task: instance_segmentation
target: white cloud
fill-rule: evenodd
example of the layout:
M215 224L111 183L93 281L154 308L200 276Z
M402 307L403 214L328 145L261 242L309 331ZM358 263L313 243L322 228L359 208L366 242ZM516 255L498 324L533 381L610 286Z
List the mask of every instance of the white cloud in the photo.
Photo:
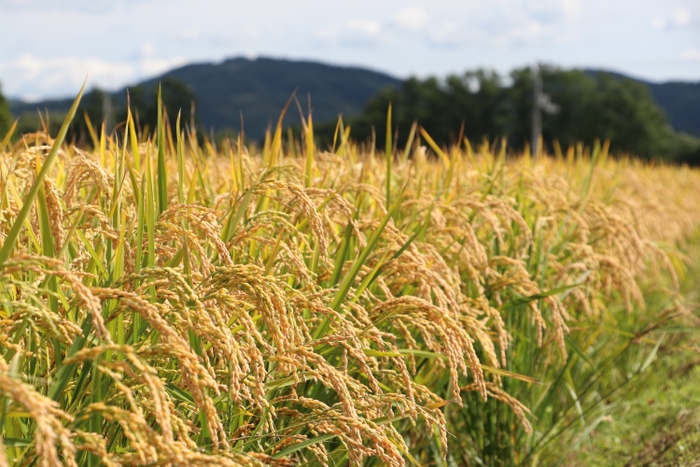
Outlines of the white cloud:
M700 48L691 48L681 51L679 55L679 56L682 60L687 61L700 61Z
M25 53L13 61L0 63L0 71L5 78L3 82L3 92L14 97L30 97L38 95L71 95L77 93L84 80L88 77L88 87L97 86L106 89L116 89L128 83L164 72L187 61L182 59L160 59L152 57L144 57L129 61L121 61L111 62L91 57L67 57L46 59Z
M325 41L334 41L334 42L338 40L340 36L340 28L337 26L328 26L318 29L314 32L314 36L318 39Z
M179 37L183 39L194 41L195 41L201 38L201 33L199 29L200 28L195 27L194 28L190 28L186 29L180 33Z
M580 0L560 0L559 4L561 9L569 20L578 19L584 11L584 3Z
M370 37L374 37L378 36L382 29L382 26L380 22L371 20L351 20L345 23L348 30Z
M417 31L423 29L428 22L429 18L427 11L423 8L419 6L411 6L403 9L395 16L394 20L400 27L409 31Z
M382 23L375 20L357 20L355 19L346 21L340 25L336 24L332 24L326 27L317 30L314 35L325 44L353 46L373 46L379 44L387 38Z
M150 41L147 41L142 44L141 51L141 55L144 57L152 57L155 53L155 48L154 44Z
M591 11L582 0L540 0L525 2L509 0L492 0L490 4L471 8L466 14L459 17L451 17L443 16L441 21L427 34L427 41L430 46L442 48L453 48L468 47L474 50L523 50L527 48L578 43L585 32L581 29ZM605 14L605 5L600 4L603 0L591 0L600 14Z
M546 28L541 23L531 20L514 28L510 33L510 42L520 44L535 41L543 36L547 32L551 32L551 28ZM550 29L550 31L546 30Z
M242 38L253 40L257 40L263 37L263 32L260 26L256 24L251 23L247 23L241 27L237 30L235 35ZM267 31L264 33L269 34L274 31Z
M672 10L666 15L663 17L654 17L651 21L652 28L656 30L662 30L687 27L693 23L693 16L689 10L684 8L677 8Z
M453 48L461 46L466 42L466 38L463 32L454 21L446 21L442 26L437 28L429 34L428 41L430 45L438 47Z
M103 14L111 12L125 5L129 7L155 1L153 0L122 0L118 1L110 0L0 0L0 7L10 7L16 9L20 8L30 10L41 9L47 11L69 11L87 14Z
M480 66L496 67L501 71L540 59L565 66L609 67L657 80L675 78L698 80L696 33L700 24L700 0L497 0L356 0L350 3L315 0L292 2L277 0L235 3L223 0L0 0L0 64L0 78L4 93L14 96L57 96L74 94L90 69L90 85L116 88L180 64L172 57L186 57L194 62L219 60L251 51L270 56L328 61L332 63L365 65L401 76L439 74ZM60 24L62 30L47 41L44 34L26 34L27 25Z
M510 17L512 21L516 17L520 17L522 21L533 20L542 23L548 24L561 23L575 21L583 11L583 7L580 0L541 0L543 1L528 2L516 11L511 11Z
M160 74L170 70L173 68L184 65L189 61L182 58L168 59L148 58L146 59L142 59L137 62L135 67L136 73L132 79L138 79Z
M651 25L653 29L657 30L661 30L665 29L667 25L667 21L663 18L660 18L656 17L658 18L653 18L650 22Z
M691 21L691 15L689 11L682 8L678 8L671 11L670 16L671 22L676 26L681 27L689 25Z

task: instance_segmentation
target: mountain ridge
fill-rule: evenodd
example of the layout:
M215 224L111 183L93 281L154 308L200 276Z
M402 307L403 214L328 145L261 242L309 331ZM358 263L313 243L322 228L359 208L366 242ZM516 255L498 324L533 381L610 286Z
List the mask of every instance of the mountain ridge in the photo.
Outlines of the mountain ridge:
M235 57L216 63L198 63L181 66L160 75L110 93L116 106L124 103L127 89L142 85L146 90L155 88L158 82L166 78L174 78L186 83L196 97L197 103L196 114L202 126L207 130L240 129L242 114L245 133L258 140L269 125L277 121L281 111L292 95L296 95L304 112L307 112L307 98L309 94L314 121L334 120L341 114L348 116L359 114L368 100L384 86L400 86L401 80L387 74L360 67L331 65L310 61L299 61L261 57L254 59ZM45 108L52 112L66 111L72 102L71 98L50 100L28 104L16 101L9 102L11 110L15 116ZM285 115L285 125L301 121L295 106Z
M700 137L700 80L696 81L673 80L662 82L653 82L623 74L618 72L606 70L587 69L586 72L593 74L603 72L607 73L622 79L629 79L643 83L648 87L656 104L664 110L673 129L678 132L683 132Z
M294 60L260 57L253 59L242 57L232 57L219 62L202 62L185 65L110 93L115 104L124 104L126 90L140 85L152 89L164 78L176 78L187 84L197 98L196 116L207 131L230 129L238 130L241 126L241 115L246 134L258 140L269 125L276 122L284 105L294 93L306 113L309 94L315 122L337 119L340 114L348 117L359 114L368 100L386 86L400 87L402 80L386 73L356 66L335 65L309 60ZM589 72L602 72L644 83L650 90L655 102L665 111L674 130L700 136L700 82L684 81L650 82L612 71L602 70L585 70ZM14 100L8 100L12 114L18 116L46 109L51 113L65 112L73 101L73 97L64 99L52 99L30 103ZM294 105L285 115L285 124L298 123L300 119Z

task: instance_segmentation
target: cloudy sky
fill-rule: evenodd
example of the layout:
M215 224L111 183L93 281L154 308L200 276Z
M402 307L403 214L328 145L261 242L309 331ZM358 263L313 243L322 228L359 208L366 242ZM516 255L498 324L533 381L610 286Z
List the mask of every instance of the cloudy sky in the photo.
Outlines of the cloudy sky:
M89 86L115 89L186 63L219 61L232 56L265 56L317 60L335 64L364 66L401 77L434 75L442 76L484 66L503 72L538 61L569 67L593 67L615 70L651 80L700 80L700 1L694 0L357 0L342 2L323 0L57 0L0 0L0 81L4 95L28 99L74 95L89 71Z

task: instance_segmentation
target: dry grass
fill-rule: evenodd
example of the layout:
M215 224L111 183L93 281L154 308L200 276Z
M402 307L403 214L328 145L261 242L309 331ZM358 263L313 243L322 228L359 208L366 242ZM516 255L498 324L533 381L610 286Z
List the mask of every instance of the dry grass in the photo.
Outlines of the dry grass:
M677 291L684 267L674 247L689 237L700 221L700 172L608 158L604 147L590 155L570 153L566 159L515 157L493 154L486 143L475 151L468 144L432 158L418 141L411 152L382 160L343 139L333 153L316 151L308 132L302 144L283 141L279 132L270 136L261 154L252 154L238 141L217 149L162 127L154 140L139 138L132 128L125 145L104 135L93 153L62 145L53 164L45 162L53 143L44 134L29 135L12 148L2 148L0 236L7 240L37 179L42 187L0 268L0 337L1 465L204 465L375 464L402 466L408 461L425 465L485 463L509 450L512 463L528 462L552 441L545 417L529 410L569 406L569 390L579 389L573 357L606 360L606 352L591 354L619 303L626 314L657 326L694 322ZM651 339L639 329L616 344L625 347ZM647 293L663 295L664 307L648 310ZM568 390L551 375L564 368ZM36 174L45 163L52 165L43 179Z

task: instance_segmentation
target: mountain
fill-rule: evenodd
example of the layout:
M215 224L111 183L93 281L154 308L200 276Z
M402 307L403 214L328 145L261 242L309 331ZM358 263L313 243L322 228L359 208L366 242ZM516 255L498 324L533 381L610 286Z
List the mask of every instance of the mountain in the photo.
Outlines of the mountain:
M258 139L263 136L269 124L275 125L284 106L295 91L304 113L308 108L308 96L310 95L314 121L337 119L339 114L350 116L361 112L365 103L384 86L400 86L400 80L389 75L357 67L342 67L307 61L296 61L267 58L233 58L220 63L204 63L187 65L141 83L146 89L152 88L165 78L174 78L186 83L197 99L196 113L202 126L207 130L240 129L242 114L246 135ZM30 104L17 101L10 101L11 112L16 116L46 108L51 112L65 112L72 103L72 99L39 102ZM292 103L285 118L285 124L300 122L297 106ZM112 94L115 105L125 102L125 89Z
M652 95L655 101L666 113L674 130L691 134L700 137L700 81L698 82L677 82L655 83L647 83L651 90Z
M645 84L649 89L656 104L664 110L673 129L678 132L683 132L700 137L700 81L695 82L685 81L672 81L660 83L655 83L632 77L616 72L601 70L590 69L586 72L591 74L602 73L608 73L620 79L631 79Z
M75 97L60 99L52 99L34 102L25 102L21 100L9 98L8 101L11 113L16 117L20 117L27 114L36 114L38 110L44 113L47 111L51 114L64 114L67 112Z
M314 121L318 122L336 119L339 114L349 117L360 113L367 101L381 89L387 86L401 86L401 80L386 74L356 67L343 67L308 61L297 61L267 58L234 58L218 63L203 63L187 65L170 71L160 76L138 83L148 89L156 86L158 82L169 77L185 82L197 98L196 114L206 130L240 129L242 114L246 135L259 140L270 123L275 124L283 107L295 90L303 110L307 111L307 96L311 96ZM654 83L636 79L649 87L655 101L666 113L674 130L700 136L700 82L676 82ZM67 112L73 98L30 103L13 100L8 101L12 112L16 117L28 113L36 115L37 109L48 109L50 114ZM297 106L292 105L285 118L285 124L299 122ZM124 103L127 88L111 94L115 105ZM614 73L623 79L627 76Z

